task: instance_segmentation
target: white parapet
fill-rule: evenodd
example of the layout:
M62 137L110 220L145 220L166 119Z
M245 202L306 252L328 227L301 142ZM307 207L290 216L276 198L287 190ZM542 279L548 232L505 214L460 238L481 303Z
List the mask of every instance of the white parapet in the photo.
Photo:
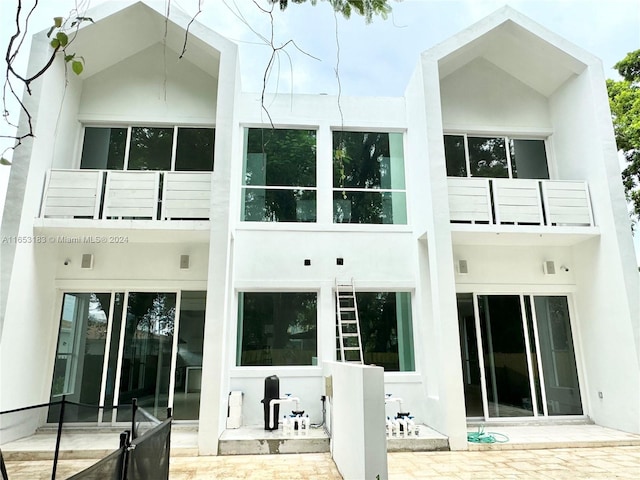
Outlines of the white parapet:
M384 377L384 368L353 363L333 362L324 362L324 376L329 378L327 391L329 411L332 457L338 469L345 480L377 479L388 480L385 412Z

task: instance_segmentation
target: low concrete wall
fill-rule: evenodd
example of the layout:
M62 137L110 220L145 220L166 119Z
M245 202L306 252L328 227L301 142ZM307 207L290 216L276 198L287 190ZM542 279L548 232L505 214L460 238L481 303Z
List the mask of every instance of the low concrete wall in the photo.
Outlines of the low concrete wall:
M385 422L384 383L384 371L382 367L336 362L324 362L324 376L330 378L330 386L327 390L328 400L328 424L331 434L331 451L334 462L345 480L358 480L367 479L388 480Z

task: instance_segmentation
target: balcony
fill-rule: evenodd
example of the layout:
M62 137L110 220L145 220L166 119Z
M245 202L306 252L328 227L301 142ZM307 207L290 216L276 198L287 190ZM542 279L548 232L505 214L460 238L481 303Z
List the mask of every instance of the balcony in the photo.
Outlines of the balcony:
M448 177L448 192L450 216L454 243L461 244L496 243L564 245L571 245L600 233L594 222L587 183L582 181L562 181L558 180L467 178Z
M39 219L35 223L36 227L60 229L91 228L122 230L198 230L205 231L209 230L212 172L136 171L104 170L50 170L46 177Z

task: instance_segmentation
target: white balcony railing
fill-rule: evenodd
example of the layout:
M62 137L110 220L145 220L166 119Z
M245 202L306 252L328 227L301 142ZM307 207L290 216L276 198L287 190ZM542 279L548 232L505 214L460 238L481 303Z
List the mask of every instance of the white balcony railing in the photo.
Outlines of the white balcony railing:
M90 170L52 170L47 173L40 217L47 218L133 219L164 220L208 220L210 215L211 183L211 172L181 172Z
M594 226L587 184L581 181L568 181L520 179L459 178L448 177L450 218L453 223L505 224L560 226Z

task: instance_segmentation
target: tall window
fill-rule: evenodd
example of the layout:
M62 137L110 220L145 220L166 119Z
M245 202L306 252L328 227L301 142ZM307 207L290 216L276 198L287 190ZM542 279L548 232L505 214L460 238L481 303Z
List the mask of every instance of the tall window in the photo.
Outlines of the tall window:
M447 176L458 177L521 178L538 179L549 179L549 174L544 139L517 139L499 136L493 137L462 135L445 135L444 140Z
M191 171L213 171L214 155L214 128L132 126L128 127L85 127L84 138L80 169Z
M247 292L239 294L238 317L238 333L237 366L289 365L317 365L317 293L295 292L286 293L268 292Z
M316 134L315 130L269 129L247 128L245 134L241 219L245 221L300 222L316 222Z
M334 223L399 224L407 224L403 144L403 135L398 133L334 131L333 136L333 148L334 152L333 163L333 212Z
M361 336L365 363L378 365L384 367L385 371L415 371L412 323L410 293L406 292L356 292L360 322Z

